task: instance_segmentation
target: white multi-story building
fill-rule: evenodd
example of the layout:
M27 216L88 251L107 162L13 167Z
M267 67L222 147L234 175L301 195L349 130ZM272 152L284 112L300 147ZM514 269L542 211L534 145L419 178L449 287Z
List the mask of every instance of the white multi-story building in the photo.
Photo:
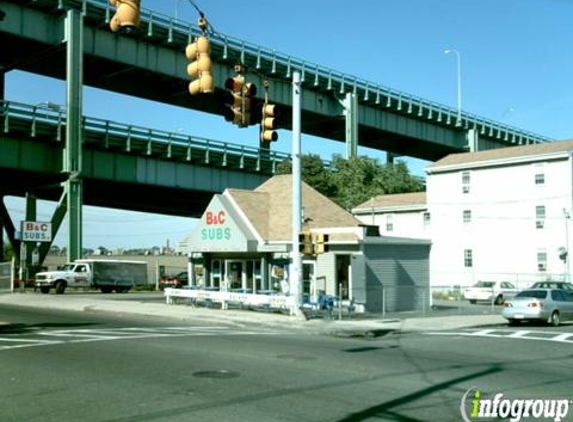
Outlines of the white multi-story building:
M406 193L377 196L353 209L352 211L355 216L365 224L379 226L380 234L386 236L393 236L411 238L430 239L430 214L428 210L426 198L426 192L416 192L414 193Z
M573 240L571 236L571 220L573 201L573 140L552 143L513 147L470 153L452 154L426 168L427 178L426 210L422 204L398 209L389 205L374 207L374 220L381 228L381 233L386 234L384 226L392 221L393 236L430 238L432 242L430 259L431 285L436 286L469 285L480 280L506 280L518 283L522 287L539 280L568 278L570 271L565 254ZM371 224L373 217L364 214L369 202L365 202L354 211L365 224ZM383 204L397 195L385 195L370 202Z

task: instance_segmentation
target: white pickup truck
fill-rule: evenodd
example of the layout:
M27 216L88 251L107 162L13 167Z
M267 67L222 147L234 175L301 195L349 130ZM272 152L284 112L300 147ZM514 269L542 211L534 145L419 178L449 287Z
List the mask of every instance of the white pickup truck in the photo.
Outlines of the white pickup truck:
M68 287L76 287L100 289L104 293L109 293L113 291L120 293L127 292L134 286L147 284L147 263L140 261L104 260L89 260L77 260L73 263L67 264L57 271L40 272L35 275L35 285L43 293L49 293L50 289L54 287L56 294L63 294Z

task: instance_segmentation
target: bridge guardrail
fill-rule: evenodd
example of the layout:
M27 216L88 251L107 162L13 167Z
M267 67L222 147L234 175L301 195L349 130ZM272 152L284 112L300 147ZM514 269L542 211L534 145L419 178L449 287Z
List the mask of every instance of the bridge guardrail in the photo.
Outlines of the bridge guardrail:
M279 163L290 159L291 155L287 153L236 144L185 134L159 130L102 119L84 116L82 122L85 146L95 146L107 149L120 148L127 152L141 152L147 155L163 154L166 158L175 159L179 158L189 162L235 168L240 170L260 172L264 174L274 174ZM59 106L50 108L43 105L31 105L10 101L0 101L0 109L2 113L3 132L8 133L25 123L24 130L29 131L30 137L53 136L56 142L62 141L65 131L65 109Z

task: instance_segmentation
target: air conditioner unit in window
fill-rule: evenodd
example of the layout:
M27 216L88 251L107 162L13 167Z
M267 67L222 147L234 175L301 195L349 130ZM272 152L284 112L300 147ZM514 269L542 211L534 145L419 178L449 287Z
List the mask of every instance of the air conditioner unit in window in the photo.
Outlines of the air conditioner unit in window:
M544 263L538 263L538 271L543 272L547 271L546 270L546 264Z
M463 186L462 187L462 192L465 194L470 192L470 186L466 185L465 185Z
M537 220L536 223L536 228L541 229L539 228L544 228L544 220Z

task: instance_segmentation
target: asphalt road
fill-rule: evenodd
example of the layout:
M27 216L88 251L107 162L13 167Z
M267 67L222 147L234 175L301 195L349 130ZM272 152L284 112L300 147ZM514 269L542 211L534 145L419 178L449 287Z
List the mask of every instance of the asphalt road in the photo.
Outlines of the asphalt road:
M525 327L504 331L508 327L499 327L503 336L469 335L479 329L437 334L426 333L398 334L367 340L232 328L221 325L191 324L166 319L122 317L101 314L56 312L2 306L0 310L0 328L0 422L48 422L243 421L461 421L460 402L465 392L475 386L487 397L500 392L511 398L573 398L573 343L524 338L511 334L522 330L549 333L546 337L573 332L571 325L549 330L542 326Z

